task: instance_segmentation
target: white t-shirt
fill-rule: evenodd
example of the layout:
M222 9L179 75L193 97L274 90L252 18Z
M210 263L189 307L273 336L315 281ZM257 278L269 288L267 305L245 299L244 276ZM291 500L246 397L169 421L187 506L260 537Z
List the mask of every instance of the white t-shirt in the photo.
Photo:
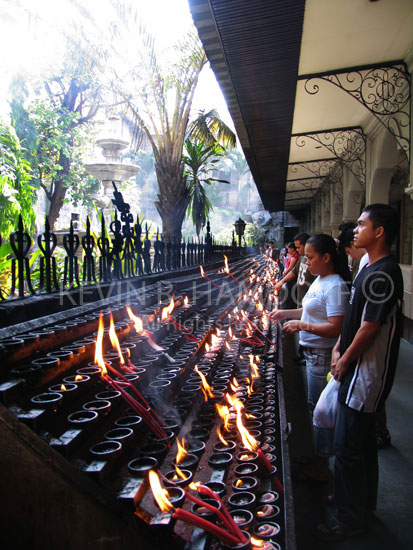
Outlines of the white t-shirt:
M303 312L301 317L301 321L318 324L327 322L329 317L340 316L344 316L348 305L349 295L348 288L341 276L337 274L334 274L323 277L318 276L312 284L304 297L302 302ZM300 345L311 347L332 348L336 342L338 338L327 338L305 331L300 331Z
M354 279L355 280L361 271L369 262L369 254L366 252L361 258L359 264L357 273Z

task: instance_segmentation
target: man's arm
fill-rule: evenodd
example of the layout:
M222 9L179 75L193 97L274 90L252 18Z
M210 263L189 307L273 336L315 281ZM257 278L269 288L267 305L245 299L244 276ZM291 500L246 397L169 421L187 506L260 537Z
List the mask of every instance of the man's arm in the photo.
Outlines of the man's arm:
M350 364L363 354L368 349L372 346L381 326L381 322L372 322L364 321L358 330L351 344L337 362L331 364L331 371L336 379L340 381L343 379L348 369Z
M291 271L286 275L275 285L274 290L279 291L284 283L294 280L296 277L295 273L292 271Z

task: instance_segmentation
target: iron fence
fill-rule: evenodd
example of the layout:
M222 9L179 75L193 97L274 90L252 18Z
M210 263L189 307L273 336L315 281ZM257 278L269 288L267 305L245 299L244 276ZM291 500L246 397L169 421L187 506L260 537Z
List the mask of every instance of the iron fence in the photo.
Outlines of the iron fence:
M211 234L209 221L207 225L206 237L197 242L193 238L188 241L165 238L157 232L155 239L152 243L147 225L144 231L137 216L135 223L129 204L125 203L121 194L114 185L114 198L112 202L116 207L114 220L107 226L102 212L100 232L99 236L92 233L89 217L86 221L86 231L82 233L75 232L72 221L69 231L61 236L61 243L56 233L51 230L46 216L44 232L33 238L25 230L21 216L16 231L12 232L9 239L11 250L9 265L11 273L11 285L9 293L0 288L1 299L22 298L26 296L57 291L87 285L106 283L116 280L128 279L159 272L177 270L213 262L225 254L232 258L238 250L234 241L229 245L218 245ZM33 244L37 245L39 261L35 269L33 259ZM62 247L64 258L59 266L56 255L58 245ZM33 270L36 269L38 285L33 284Z

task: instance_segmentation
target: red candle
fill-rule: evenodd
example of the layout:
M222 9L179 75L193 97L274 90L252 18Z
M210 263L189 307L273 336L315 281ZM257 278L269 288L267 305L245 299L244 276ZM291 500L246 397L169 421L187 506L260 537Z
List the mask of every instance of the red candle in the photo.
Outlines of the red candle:
M259 464L270 474L274 473L274 468L265 455L259 447L256 451L258 455ZM272 474L272 479L273 479L278 491L280 495L284 493L283 487L278 477L274 474L273 476Z
M221 528L214 524L192 513L187 511L180 508L177 508L171 516L175 519L179 519L202 529L209 532L226 544L234 546L240 543L240 540Z

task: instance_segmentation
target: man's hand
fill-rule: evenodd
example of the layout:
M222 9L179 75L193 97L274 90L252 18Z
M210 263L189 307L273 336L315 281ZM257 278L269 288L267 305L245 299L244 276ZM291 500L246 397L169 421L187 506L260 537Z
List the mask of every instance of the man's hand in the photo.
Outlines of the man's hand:
M337 363L340 358L340 351L335 346L332 350L331 362L331 366L332 368L336 366Z
M274 290L278 292L279 292L282 287L283 283L280 281L274 286Z
M300 327L300 321L298 320L290 320L285 323L283 327L283 330L288 333L293 334L301 330Z
M335 379L339 381L342 381L349 368L349 365L343 357L342 357L337 360L333 366L333 362L332 365L331 371Z

